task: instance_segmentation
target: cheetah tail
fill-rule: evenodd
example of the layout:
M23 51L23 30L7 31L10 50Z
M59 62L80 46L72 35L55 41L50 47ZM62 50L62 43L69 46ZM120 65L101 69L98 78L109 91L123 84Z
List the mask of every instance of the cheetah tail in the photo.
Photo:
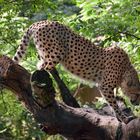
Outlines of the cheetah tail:
M24 33L24 36L23 36L20 44L13 58L11 59L15 62L18 63L24 56L26 52L26 50L29 44L30 39L32 32L31 33L31 28L27 28L29 29Z

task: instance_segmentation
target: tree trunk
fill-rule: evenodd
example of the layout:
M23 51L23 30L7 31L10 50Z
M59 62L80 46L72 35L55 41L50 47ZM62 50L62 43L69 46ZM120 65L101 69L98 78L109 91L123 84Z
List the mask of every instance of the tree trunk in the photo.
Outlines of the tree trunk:
M15 64L11 59L5 56L0 56L0 85L12 91L25 106L33 115L36 120L36 122L41 124L41 129L48 134L52 135L59 134L71 140L136 140L140 139L140 119L137 118L126 124L120 122L114 117L107 115L102 115L95 109L88 109L80 108L79 104L76 101L72 96L67 88L63 82L60 78L56 70L54 70L51 72L57 82L60 89L62 98L65 103L61 103L55 100L55 90L52 83L50 76L47 72L43 71L36 71L32 76L29 72L19 65Z

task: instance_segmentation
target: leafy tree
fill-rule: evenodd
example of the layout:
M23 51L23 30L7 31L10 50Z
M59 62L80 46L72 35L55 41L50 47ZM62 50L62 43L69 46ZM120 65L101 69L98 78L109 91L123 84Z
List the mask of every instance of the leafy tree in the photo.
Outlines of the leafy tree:
M130 58L138 71L140 71L140 18L140 7L139 0L87 0L37 0L15 0L17 1L11 0L3 1L5 0L0 0L0 54L4 54L12 57L16 50L22 36L27 27L36 21L47 19L52 20L57 20L67 25L74 30L83 36L92 40L92 41L96 41L100 37L102 40L98 42L101 47L105 47L110 46L113 42L117 43L119 47L121 47L129 54ZM11 139L45 139L46 136L48 140L53 138L44 135L39 130L31 116L27 111L23 109L19 102L9 93L9 91L2 90L3 94L0 95L0 133L0 137ZM37 68L35 67L37 60L36 51L34 50L34 46L31 41L25 60L20 63L30 71L33 71ZM79 83L78 81L73 81L70 75L66 73L60 65L58 65L57 68L63 80L64 80L71 90L75 89ZM138 113L135 109L135 111L138 115L140 111ZM139 107L134 108L139 110ZM59 137L57 138L54 139L60 139Z

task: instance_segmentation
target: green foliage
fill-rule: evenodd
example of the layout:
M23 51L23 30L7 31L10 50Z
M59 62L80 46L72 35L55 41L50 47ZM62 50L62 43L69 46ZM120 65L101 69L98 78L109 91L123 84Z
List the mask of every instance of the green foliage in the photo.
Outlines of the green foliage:
M123 48L129 55L131 60L135 66L138 71L140 71L140 15L140 9L139 0L37 0L18 0L14 1L10 0L0 0L0 54L4 54L12 57L14 54L17 48L25 29L33 22L45 19L53 20L57 20L67 25L80 34L93 41L100 37L104 38L99 42L100 46L105 47L110 46L113 42L117 42L119 46ZM54 137L49 137L40 132L31 115L22 106L9 91L4 91L3 98L2 100L2 94L0 94L0 138L7 139L49 139L47 140L56 139L63 139L58 136ZM37 57L34 47L33 43L31 41L27 54L25 58L21 63L22 67L23 66L31 72L36 69ZM60 73L60 75L64 81L73 92L79 83L79 81L75 81L59 64L57 68ZM140 110L138 105L134 110L136 114L140 114ZM100 102L96 106L101 107Z
M15 99L14 94L13 96L10 92L3 90L0 96L0 111L1 109L0 116L0 138L4 138L9 140L18 139L23 139L24 136L24 139L32 139L39 138L42 134L42 139L43 137L43 133L39 131L38 127L35 122L30 113L25 110L24 109L20 103Z

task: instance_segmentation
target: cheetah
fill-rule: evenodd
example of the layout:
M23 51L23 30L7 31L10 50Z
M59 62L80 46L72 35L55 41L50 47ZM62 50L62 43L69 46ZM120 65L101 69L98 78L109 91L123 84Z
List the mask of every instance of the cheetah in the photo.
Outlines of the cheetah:
M133 98L131 100L137 100L137 97L140 93L140 84L137 73L130 61L128 55L124 51L124 50L118 47L114 47L102 48L97 46L89 40L79 35L66 26L56 21L52 21L44 20L45 21L40 21L32 24L25 33L18 48L13 60L17 63L21 60L25 53L31 37L33 38L40 60L37 66L39 70L47 70L51 71L58 63L62 64L68 71L82 79L92 82L97 83L100 91L110 105L114 110L117 118L121 121L128 122L128 118L121 112L118 106L114 93L114 89L120 87L124 93Z

